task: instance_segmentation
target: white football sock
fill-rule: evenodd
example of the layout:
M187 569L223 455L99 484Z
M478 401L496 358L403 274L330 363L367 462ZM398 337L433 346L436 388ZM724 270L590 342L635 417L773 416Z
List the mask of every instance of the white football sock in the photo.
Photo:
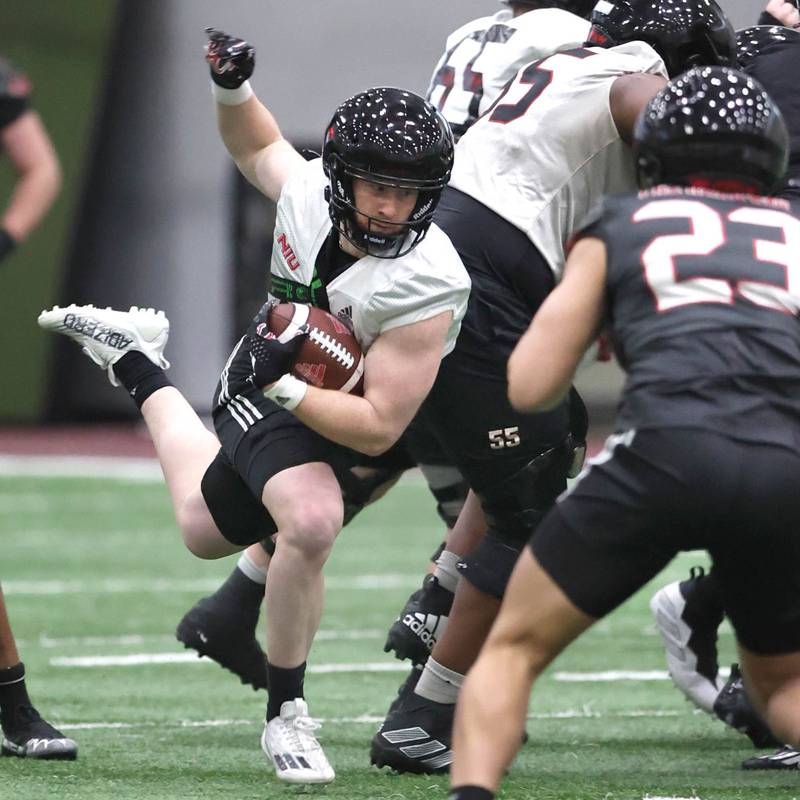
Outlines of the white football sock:
M432 701L445 704L455 704L465 676L443 666L429 656L415 690L416 694Z
M444 549L436 562L436 567L433 573L442 587L447 590L454 593L456 589L460 576L456 566L461 559L459 555L451 551Z

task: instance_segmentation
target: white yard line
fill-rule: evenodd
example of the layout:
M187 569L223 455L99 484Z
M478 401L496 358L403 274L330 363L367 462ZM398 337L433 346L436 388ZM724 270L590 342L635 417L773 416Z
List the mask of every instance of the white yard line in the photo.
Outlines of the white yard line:
M80 730L171 728L196 728L246 726L255 728L261 725L261 721L238 719L215 719L213 720L185 720L177 722L160 722L148 721L135 723L123 722L108 722L58 723L59 730ZM618 712L598 712L574 709L563 711L530 713L526 716L530 720L584 719L612 718L673 717L682 716L686 712L637 710ZM365 714L353 717L318 718L320 722L328 724L361 724L376 725L384 721L383 716ZM662 798L650 797L646 800L665 800ZM700 800L697 798L675 799L678 800Z
M52 666L81 668L138 666L147 664L214 663L208 658L199 659L194 651L182 652L138 653L131 654L52 657L49 662ZM556 672L550 677L557 682L607 682L630 681L636 682L665 681L669 680L668 671L652 670L648 671L616 670L603 672ZM407 663L392 661L384 662L368 662L311 664L308 668L308 673L323 674L363 672L407 672L409 668ZM382 635L378 630L360 638L375 638L372 634ZM332 630L326 638L338 638L338 633ZM727 676L729 670L721 668L720 673Z
M565 682L603 682L636 681L644 682L651 681L665 681L670 679L669 672L660 670L639 671L623 670L612 670L600 672L570 672L564 671L556 672L553 676L555 680ZM721 676L728 677L730 673L729 668L720 668L719 672Z
M30 596L45 595L97 594L154 594L170 592L187 592L205 593L215 590L220 584L221 578L179 579L163 578L145 579L110 578L101 580L46 580L42 581L20 580L3 580L2 587L5 595L26 595ZM335 576L326 578L326 588L333 590L367 591L417 587L421 582L419 573L407 574L367 574L351 576Z
M153 458L142 458L107 456L42 456L0 455L0 476L27 476L66 478L90 478L124 480L153 483L164 481L158 461Z

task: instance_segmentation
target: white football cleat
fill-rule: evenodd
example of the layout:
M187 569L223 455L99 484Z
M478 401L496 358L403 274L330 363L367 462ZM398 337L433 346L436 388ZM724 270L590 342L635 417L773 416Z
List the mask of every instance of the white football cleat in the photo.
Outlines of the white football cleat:
M664 645L669 673L675 685L694 705L710 714L714 714L714 704L725 682L719 675L716 650L717 630L723 614L705 614L693 595L697 582L705 577L701 570L694 571L688 580L668 584L653 595L650 602L650 607Z
M157 311L151 308L144 309L133 306L126 312L114 310L110 308L100 309L90 305L81 306L73 304L63 308L56 306L49 310L42 311L38 318L38 325L44 329L63 334L75 340L90 359L106 370L112 386L120 386L119 381L113 371L113 365L128 352L137 351L142 353L157 366L167 370L169 363L163 355L169 332L169 322L163 311Z
M303 784L319 784L328 783L334 780L335 774L313 732L320 728L320 724L309 717L307 704L301 697L281 704L280 715L265 724L261 740L262 749L275 768L277 779L288 783Z

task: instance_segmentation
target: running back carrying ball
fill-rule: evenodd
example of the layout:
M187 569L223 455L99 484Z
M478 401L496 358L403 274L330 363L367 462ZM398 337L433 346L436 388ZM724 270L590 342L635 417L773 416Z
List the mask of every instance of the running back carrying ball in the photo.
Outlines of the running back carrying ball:
M271 309L267 322L270 332L278 337L278 341L288 341L301 327L308 325L309 331L295 359L291 372L294 376L320 388L338 390L359 395L363 393L364 358L358 343L349 327L340 319L321 309L309 305L290 303L280 303Z

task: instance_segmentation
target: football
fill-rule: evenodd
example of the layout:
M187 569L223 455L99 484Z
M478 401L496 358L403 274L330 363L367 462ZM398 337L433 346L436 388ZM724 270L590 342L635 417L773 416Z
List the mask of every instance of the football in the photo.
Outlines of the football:
M301 347L292 369L292 374L310 384L320 388L336 390L359 395L363 393L364 358L359 345L350 328L341 320L326 311L309 305L290 303L280 303L272 308L267 322L269 330L280 339L289 337L306 323L310 329L307 337Z

